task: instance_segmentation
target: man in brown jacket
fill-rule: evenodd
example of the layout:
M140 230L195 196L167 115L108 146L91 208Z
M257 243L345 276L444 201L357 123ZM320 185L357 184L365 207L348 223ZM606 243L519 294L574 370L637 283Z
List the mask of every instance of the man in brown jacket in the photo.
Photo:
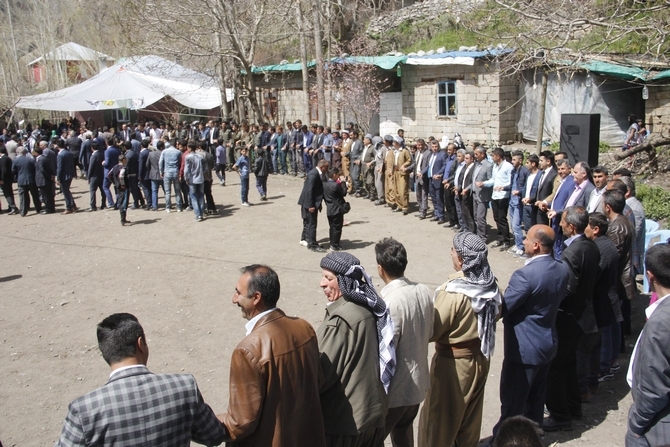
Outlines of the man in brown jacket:
M277 273L268 266L255 264L243 268L232 299L242 311L242 316L249 321L246 325L247 335L234 350L231 361L229 409L226 413L218 416L227 429L227 441L234 442L236 446L304 446L325 447L325 433L319 397L319 353L316 335L311 325L302 319L289 317L276 307L280 294L280 285Z

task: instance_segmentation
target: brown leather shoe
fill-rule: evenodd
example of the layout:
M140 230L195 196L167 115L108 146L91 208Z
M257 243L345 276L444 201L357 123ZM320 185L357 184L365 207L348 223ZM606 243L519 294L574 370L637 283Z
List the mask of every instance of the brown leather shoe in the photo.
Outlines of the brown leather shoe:
M61 214L65 215L68 214L72 214L73 212L73 211L68 209L68 210L63 211Z

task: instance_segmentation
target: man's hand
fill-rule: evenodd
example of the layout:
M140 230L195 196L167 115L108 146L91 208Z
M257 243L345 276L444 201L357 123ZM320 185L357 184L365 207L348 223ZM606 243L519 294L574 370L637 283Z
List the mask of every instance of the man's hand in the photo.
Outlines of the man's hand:
M477 187L481 187L483 186L483 182L475 182L475 184Z
M557 214L558 213L554 210L549 210L547 214L547 216L549 219L553 219Z
M310 207L308 210L308 212L313 213L315 213L316 212L316 208L314 207Z

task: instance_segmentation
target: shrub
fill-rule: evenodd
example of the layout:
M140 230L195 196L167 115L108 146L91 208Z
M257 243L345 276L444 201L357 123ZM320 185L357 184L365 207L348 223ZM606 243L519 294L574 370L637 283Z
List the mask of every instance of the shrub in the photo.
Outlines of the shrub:
M642 184L638 184L636 188L636 196L643 206L645 213L647 219L658 221L670 218L670 192L660 187L649 186Z

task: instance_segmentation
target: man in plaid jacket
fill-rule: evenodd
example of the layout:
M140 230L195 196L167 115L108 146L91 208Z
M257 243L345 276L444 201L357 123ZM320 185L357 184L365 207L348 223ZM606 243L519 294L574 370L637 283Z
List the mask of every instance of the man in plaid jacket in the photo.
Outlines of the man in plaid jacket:
M210 446L222 444L227 431L203 399L193 376L186 374L154 375L146 367L149 352L144 332L136 317L126 313L110 315L97 326L97 335L99 348L106 362L110 365L112 372L106 385L75 400L69 405L68 412L57 446L189 446L191 441Z

